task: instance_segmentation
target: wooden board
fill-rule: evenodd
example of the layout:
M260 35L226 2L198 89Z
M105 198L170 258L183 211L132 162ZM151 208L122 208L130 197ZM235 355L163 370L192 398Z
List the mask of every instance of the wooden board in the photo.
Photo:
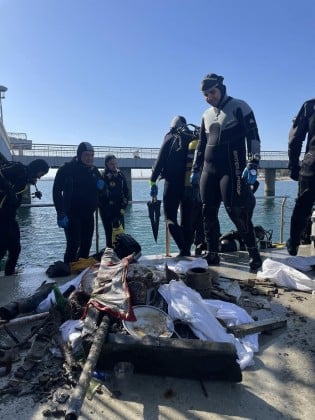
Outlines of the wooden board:
M283 318L270 318L265 320L255 321L251 323L246 323L238 325L227 327L228 332L232 333L236 337L240 337L264 331L270 331L279 328L285 327L287 323L287 319Z
M202 380L216 380L238 382L242 381L242 375L240 367L236 360L237 358L236 350L233 344L229 343L213 343L196 339L158 338L147 336L140 338L117 333L115 334L109 334L108 340L103 347L97 365L97 369L112 369L115 364L120 361L125 361L133 363L135 373L163 376L169 376Z

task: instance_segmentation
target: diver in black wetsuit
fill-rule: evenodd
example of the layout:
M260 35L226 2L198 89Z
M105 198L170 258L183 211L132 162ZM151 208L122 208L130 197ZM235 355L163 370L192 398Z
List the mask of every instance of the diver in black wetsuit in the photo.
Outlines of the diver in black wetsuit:
M105 232L106 240L106 246L112 248L113 246L113 227L119 227L120 224L124 229L124 213L129 201L129 191L126 179L123 173L117 168L117 158L113 155L107 155L105 158L105 169L102 175L104 182L104 188L99 197L99 209L101 218Z
M104 183L98 170L93 164L94 158L94 150L90 143L86 142L82 142L78 147L77 152L77 156L71 161L59 168L56 174L53 186L53 199L57 214L57 222L59 227L64 229L67 243L63 261L67 263L76 261L80 258L88 258L91 246L94 229L94 213L97 207L99 190L103 189Z
M306 228L315 200L315 98L305 102L302 106L297 116L293 121L293 125L289 134L288 150L290 175L291 179L298 181L298 193L291 218L290 231L290 237L287 242L287 249L290 255L297 256L298 249L302 236L303 232ZM301 167L299 161L302 146L307 134L307 139L304 158Z
M201 89L207 102L212 106L203 113L201 126L200 139L195 155L191 178L192 184L198 184L200 178L200 190L203 207L204 226L208 252L206 258L209 265L219 264L219 244L220 228L218 216L219 208L222 200L229 216L237 228L247 248L250 258L249 266L252 270L256 270L263 264L257 247L253 224L251 218L254 202L251 187L257 181L257 172L260 156L260 141L257 126L253 112L246 102L231 97L226 94L226 88L223 82L223 77L215 74L209 74L201 81Z
M16 212L21 203L22 195L28 184L35 185L37 180L48 172L49 168L47 162L41 159L36 159L28 165L24 165L19 162L8 162L0 165L0 261L8 251L8 257L5 266L5 275L14 275L15 269L21 249L20 238L20 232L19 225L16 219ZM42 195L37 189L33 196L40 199Z
M163 197L163 201L165 217L169 230L179 250L179 256L190 256L190 251L194 238L194 233L197 223L194 219L194 210L196 206L193 199L193 192L189 180L192 162L192 155L190 158L190 149L196 147L195 144L198 140L195 133L187 127L186 119L181 116L175 116L171 123L171 128L165 137L161 147L150 178L151 188L151 196L157 196L157 188L156 181L160 177L165 179ZM181 221L180 226L177 221L178 210L180 206Z

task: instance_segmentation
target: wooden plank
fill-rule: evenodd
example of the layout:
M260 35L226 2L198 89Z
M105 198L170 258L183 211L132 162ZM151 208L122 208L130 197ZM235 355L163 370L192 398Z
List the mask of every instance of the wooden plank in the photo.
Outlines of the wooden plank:
M235 337L240 337L264 331L270 331L278 328L285 327L287 323L287 319L278 317L279 318L270 318L258 321L255 321L251 323L246 323L238 325L227 327L227 331L234 334Z
M112 369L115 364L120 361L124 361L133 363L135 373L163 376L169 376L202 380L218 380L236 382L242 381L242 375L240 367L237 361L237 353L234 345L230 343L222 343L203 341L196 339L158 338L147 336L140 338L122 334L109 334L108 340L104 345L98 361L97 368L105 370Z

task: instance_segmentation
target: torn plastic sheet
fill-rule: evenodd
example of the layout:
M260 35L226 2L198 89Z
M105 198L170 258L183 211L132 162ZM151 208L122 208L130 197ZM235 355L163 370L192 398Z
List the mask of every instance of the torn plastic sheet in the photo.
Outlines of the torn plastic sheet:
M257 272L257 279L269 279L279 286L302 291L308 291L315 290L315 280L312 279L305 274L285 264L267 258L263 261L262 270Z
M161 285L159 291L168 304L168 313L173 320L180 320L189 325L196 336L201 340L215 342L228 342L235 345L241 370L254 364L253 357L254 352L258 351L258 334L254 334L240 339L236 338L232 334L228 334L225 329L215 317L227 320L229 325L237 325L244 322L253 322L253 319L242 309L233 304L226 302L214 300L203 300L199 293L187 286L181 281L172 280L169 284Z

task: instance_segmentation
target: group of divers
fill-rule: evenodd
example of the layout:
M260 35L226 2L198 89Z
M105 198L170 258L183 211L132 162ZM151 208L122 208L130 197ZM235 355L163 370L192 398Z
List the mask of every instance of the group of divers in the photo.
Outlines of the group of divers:
M200 126L188 124L184 116L175 116L165 137L152 170L150 181L150 194L153 202L157 202L159 178L164 180L163 201L165 220L169 231L178 248L180 257L191 256L191 246L195 243L195 255L202 255L209 265L220 265L221 235L218 213L222 202L249 256L249 268L255 272L263 265L252 219L256 202L254 194L259 184L257 180L260 157L260 139L254 114L247 102L229 96L223 83L224 77L211 73L204 77L201 83L201 91L210 107L203 113ZM57 225L64 230L66 242L64 264L88 258L94 232L94 212L99 209L106 236L106 247L113 248L113 227L121 226L124 230L124 213L129 201L129 191L125 177L119 169L116 157L112 155L105 156L104 171L99 171L94 165L94 148L89 142L83 142L78 145L76 156L57 170L53 186L53 200L57 215ZM5 275L13 275L21 251L19 226L16 217L16 210L20 206L22 194L28 184L36 185L36 181L50 170L47 161L37 159L25 166L19 162L5 162L0 165L0 262L6 254ZM306 153L315 156L311 150L315 145L315 100L305 102L293 123L289 138L289 165L291 179L299 180L299 193L291 220L290 237L287 243L288 252L295 256L315 199L314 173L307 173L307 160L299 166L299 158L305 135L309 132ZM35 197L42 198L36 187ZM180 223L177 215L180 208ZM311 163L315 168L315 157Z

